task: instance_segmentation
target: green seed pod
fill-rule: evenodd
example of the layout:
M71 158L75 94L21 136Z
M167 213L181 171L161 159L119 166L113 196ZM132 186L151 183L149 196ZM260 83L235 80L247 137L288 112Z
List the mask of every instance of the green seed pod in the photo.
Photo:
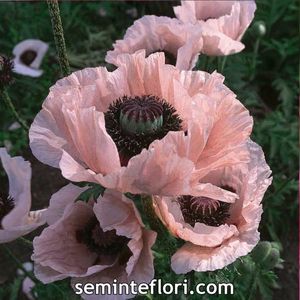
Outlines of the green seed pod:
M262 241L264 242L259 242L259 243L254 249L251 254L252 257L255 262L256 263L260 264L261 262L265 260L270 253L272 249L272 247L271 243L267 241Z
M278 249L274 248L273 248L268 255L261 264L263 268L268 269L273 269L280 261L280 253Z

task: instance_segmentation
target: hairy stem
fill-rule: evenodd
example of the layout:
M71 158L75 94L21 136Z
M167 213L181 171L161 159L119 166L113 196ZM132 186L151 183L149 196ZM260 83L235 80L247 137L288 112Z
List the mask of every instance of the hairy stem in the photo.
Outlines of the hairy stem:
M20 116L16 110L14 105L6 90L4 89L0 91L0 97L6 105L11 113L20 124L27 132L29 129L28 125L27 125L25 120Z
M32 241L29 240L25 238L21 237L17 239L19 240L25 244L32 248L33 246L33 245Z
M257 58L260 44L260 37L258 37L255 43L254 48L252 59L251 70L250 81L254 79L256 71L257 62Z
M61 72L63 76L66 76L70 74L70 68L67 56L66 48L63 30L59 7L58 2L57 0L47 0L48 7L52 25L53 34L59 61Z
M156 231L158 235L158 242L164 245L164 246L169 254L173 253L176 249L176 240L171 237L167 230L158 217L155 212L153 205L152 197L147 195L142 195L141 198L143 210L144 214L145 214L150 226L152 230Z

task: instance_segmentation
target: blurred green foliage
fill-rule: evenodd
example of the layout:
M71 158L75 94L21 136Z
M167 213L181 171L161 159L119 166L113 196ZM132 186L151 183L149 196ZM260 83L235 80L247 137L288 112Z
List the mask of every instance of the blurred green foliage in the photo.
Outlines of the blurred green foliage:
M282 243L284 259L290 255L289 250L284 247L289 235L296 234L295 225L298 221L297 183L298 165L298 68L298 54L299 42L297 20L298 7L295 0L258 0L255 19L243 39L246 46L244 52L224 58L200 56L197 68L210 72L217 70L225 76L226 85L236 93L238 98L250 111L255 121L252 139L261 145L273 172L273 183L263 200L264 212L261 227L262 239ZM73 70L91 66L106 65L104 59L106 51L111 49L113 41L122 37L127 27L133 23L134 19L126 10L137 8L137 18L147 13L172 16L172 2L111 2L95 2L77 3L65 2L61 4L61 13L70 63ZM28 38L38 38L50 44L49 50L42 64L43 76L39 78L33 78L16 75L16 81L8 90L18 111L30 125L48 93L49 88L59 77L59 66L57 61L49 17L46 3L21 3L7 2L0 4L1 21L0 26L0 52L11 57L14 44ZM187 278L203 282L234 282L235 294L231 299L272 299L272 290L280 286L273 268L265 269L249 255L222 270L215 272L188 274ZM14 121L4 105L0 102L0 147L9 142L12 144L11 154L20 154L28 145L27 136L21 128L10 132L9 127ZM56 284L46 285L38 284L35 289L39 299L76 299L71 293L68 282L64 281ZM180 282L185 277L176 275L170 271L169 260L159 249L155 249L156 278L162 278L166 282ZM0 288L0 299L17 299L21 283L17 277L10 285ZM256 21L264 23L267 32L262 36L257 33ZM210 296L209 299L229 299L228 296ZM297 274L296 256L293 274ZM161 299L158 297L149 295L147 299ZM178 296L178 299L193 299L190 297ZM296 291L291 291L291 295L297 295Z

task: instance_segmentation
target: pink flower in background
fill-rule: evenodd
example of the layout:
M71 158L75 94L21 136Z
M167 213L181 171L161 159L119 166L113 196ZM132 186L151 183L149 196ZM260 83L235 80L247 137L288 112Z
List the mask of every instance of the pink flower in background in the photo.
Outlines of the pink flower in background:
M89 282L94 283L105 282L112 283L115 278L120 282L129 282L134 279L137 283L144 282L150 282L154 276L153 258L151 248L156 238L156 233L145 229L133 202L116 191L106 190L103 195L98 198L97 203L92 202L74 201L85 189L69 184L52 196L46 216L47 221L50 226L43 231L41 235L33 240L34 252L32 258L35 263L35 276L45 284L68 277L72 277L72 284ZM83 299L92 299L99 296L90 296L84 295ZM125 299L126 296L121 297L117 299Z
M108 51L106 57L107 62L118 66L118 55L126 53L132 54L138 50L145 49L147 56L156 52L165 52L166 63L174 65L179 69L186 70L192 69L195 65L197 61L199 53L202 48L202 41L200 33L192 30L191 26L182 23L176 19L165 17L159 17L150 15L152 16L145 16L135 22L132 26L128 28L123 39L115 42L113 51Z
M30 278L27 276L26 275L22 269L18 269L17 271L17 275L18 277L22 276L24 278L22 284L22 291L26 296L29 300L34 300L38 298L38 297L37 293L32 291L32 290L35 286L35 282ZM28 272L32 272L33 270L33 263L31 262L26 262L22 264L23 269L24 269Z
M42 217L42 212L45 210L37 211L30 211L31 205L31 194L30 190L31 178L31 170L30 163L26 161L21 157L10 157L5 148L0 148L0 161L8 177L9 185L9 189L8 193L5 192L4 187L1 187L0 196L0 243L7 243L29 233L45 223Z
M243 35L250 24L254 17L254 13L256 9L256 5L254 0L244 1L181 1L181 6L174 7L174 11L178 19L185 23L192 23L202 32L203 46L202 53L209 55L227 55L239 52L244 49L244 45L240 41Z
M225 199L216 199L208 197L199 197L192 195L186 195L178 197L162 197L156 196L154 200L155 210L162 221L172 234L186 242L172 257L171 264L173 270L178 274L187 273L193 270L199 272L220 269L235 261L239 257L246 255L255 247L259 240L258 228L262 212L261 201L266 190L272 181L270 168L266 163L262 149L255 142L249 141L248 146L251 157L249 164L242 164L218 169L208 173L202 180L202 182L210 183L236 193L239 198L233 204Z
M72 181L83 181L99 183L107 188L116 189L123 192L169 195L187 194L196 189L198 193L216 193L223 198L224 192L208 184L198 184L199 179L212 170L222 166L249 161L249 155L245 142L251 133L253 121L245 107L237 100L235 95L223 83L224 77L217 73L210 74L203 72L181 71L170 65L166 65L164 53L157 53L145 58L145 51L140 51L132 55L126 54L118 57L119 68L113 72L108 72L104 67L83 69L61 80L52 87L40 113L36 117L30 129L30 146L35 156L44 163L60 168L64 177ZM225 192L231 198L233 193Z

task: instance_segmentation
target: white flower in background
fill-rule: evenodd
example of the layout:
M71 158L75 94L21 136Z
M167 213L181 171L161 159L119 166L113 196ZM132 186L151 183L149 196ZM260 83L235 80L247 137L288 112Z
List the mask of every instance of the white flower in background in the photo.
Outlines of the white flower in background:
M35 284L27 275L26 277L25 275L23 270L19 269L18 268L17 273L20 276L25 276L24 281L23 279L22 287L22 291L26 296L29 300L32 300L37 299L37 295L38 294L34 293L34 298L31 291L35 286ZM32 272L33 270L33 263L31 262L27 262L23 263L23 268L28 272Z
M14 67L13 71L16 73L32 77L38 77L42 75L43 71L39 68L44 57L48 49L48 44L40 40L34 39L28 39L19 43L14 47L13 51L14 57L15 55L14 62Z

